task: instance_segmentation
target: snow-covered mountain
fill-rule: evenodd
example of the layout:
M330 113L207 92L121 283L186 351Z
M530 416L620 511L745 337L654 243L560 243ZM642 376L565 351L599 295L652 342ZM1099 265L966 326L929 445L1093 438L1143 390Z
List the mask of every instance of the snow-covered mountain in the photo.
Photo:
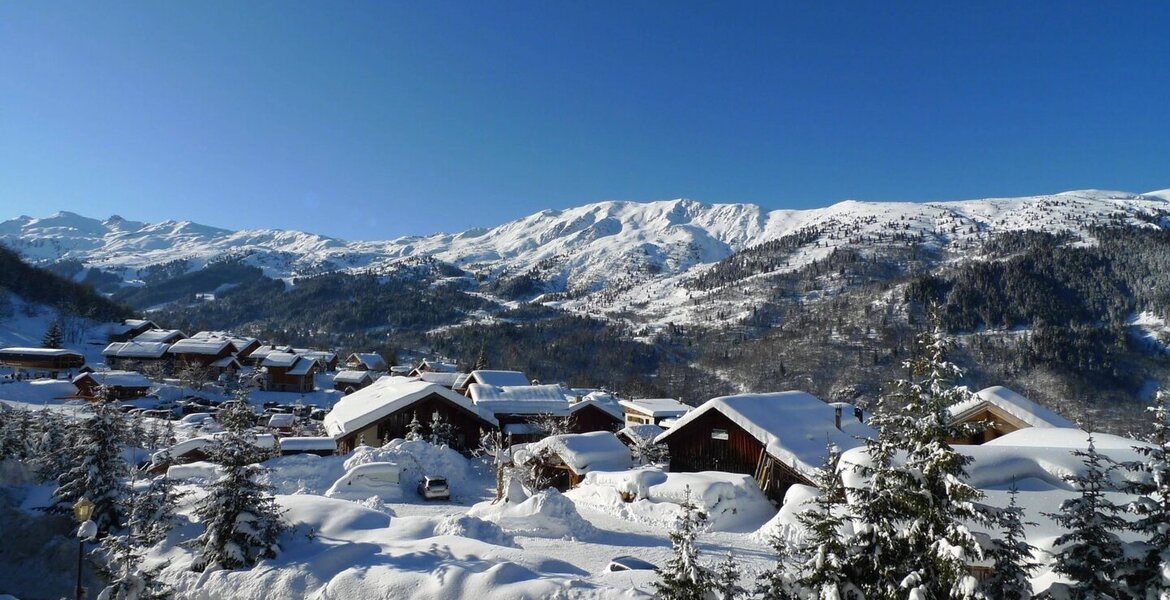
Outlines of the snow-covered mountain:
M991 233L1020 230L1071 231L1084 235L1091 225L1120 224L1151 226L1170 213L1170 190L1139 194L1094 190L1083 190L1044 196L931 203L846 201L821 209L768 211L752 204L707 204L685 199L651 202L602 202L564 210L547 210L492 228L374 242L353 242L302 232L266 229L233 231L182 221L141 223L114 216L101 221L64 211L43 219L23 216L0 223L0 241L36 264L68 260L116 274L133 286L154 266L183 260L185 270L197 270L212 261L234 256L263 269L268 276L287 279L331 271L390 272L413 259L428 257L451 264L484 281L526 276L536 282L536 291L558 292L548 298L564 308L600 314L632 311L652 321L689 321L697 317L689 308L695 294L680 284L745 248L802 232L811 233L780 269L795 269L842 246L869 247L906 244L907 240L944 250L968 249Z

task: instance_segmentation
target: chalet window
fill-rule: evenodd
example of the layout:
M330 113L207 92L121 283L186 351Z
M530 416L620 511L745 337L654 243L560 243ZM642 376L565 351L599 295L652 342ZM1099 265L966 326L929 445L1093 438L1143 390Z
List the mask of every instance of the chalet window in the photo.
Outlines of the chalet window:
M717 440L729 440L729 435L727 429L711 429L711 438Z

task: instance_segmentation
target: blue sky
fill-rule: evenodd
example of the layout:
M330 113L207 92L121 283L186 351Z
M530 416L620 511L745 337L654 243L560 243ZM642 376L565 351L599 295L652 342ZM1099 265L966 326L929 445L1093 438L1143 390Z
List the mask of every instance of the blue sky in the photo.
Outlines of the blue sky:
M843 200L937 200L1038 194L1091 187L1141 192L1170 186L1170 2L604 2L490 1L264 2L0 2L0 219L68 210L100 218L116 213L135 220L185 219L227 228L293 228L350 239L381 239L494 225L537 211L611 199L646 200L686 197L708 202L752 202L771 208L817 207Z

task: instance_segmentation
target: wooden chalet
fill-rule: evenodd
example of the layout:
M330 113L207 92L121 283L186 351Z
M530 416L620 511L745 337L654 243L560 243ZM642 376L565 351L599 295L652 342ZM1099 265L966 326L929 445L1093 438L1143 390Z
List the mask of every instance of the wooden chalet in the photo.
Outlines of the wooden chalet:
M571 431L575 433L582 433L598 431L616 432L625 426L622 407L614 396L605 392L593 391L587 394L576 394L571 397L568 412L568 417Z
M352 370L343 370L335 374L333 378L334 389L349 394L366 387L373 383L375 379L370 371Z
M464 374L456 382L452 389L458 393L468 395L468 388L472 383L499 387L506 386L522 386L531 385L531 381L523 372L515 371L491 370L474 370L470 373Z
M61 349L18 347L0 348L0 365L12 368L15 376L40 376L45 375L56 378L60 372L66 372L80 368L86 364L83 354L69 350Z
M226 340L232 345L232 353L241 365L248 360L251 354L257 349L261 347L260 343L257 339L249 337L238 336L226 331L201 331L189 337L192 339L207 340L211 341L216 340Z
M450 373L455 373L459 371L458 366L454 363L435 360L423 359L417 367L410 371L409 376L416 377L423 373L429 372Z
M385 360L380 354L371 352L367 353L354 353L350 354L345 363L346 369L351 370L362 370L380 372L387 372L389 367Z
M153 329L160 329L155 323L149 320L131 319L126 319L122 323L111 325L107 330L107 334L108 342L122 342L129 341L141 334Z
M477 406L468 399L441 386L412 379L396 377L382 377L369 386L341 398L325 418L324 423L327 432L336 440L339 452L350 452L359 444L377 445L388 439L403 438L407 435L411 421L416 418L423 427L423 435L429 433L430 425L438 419L452 426L451 448L463 452L469 452L479 446L481 431L497 429L498 423L492 414Z
M1077 428L1076 424L1047 408L1035 403L1014 391L1002 386L993 386L973 394L969 400L949 407L948 411L952 423L961 424L982 424L978 431L964 438L950 440L950 444L978 445L1018 430L1031 427L1050 428Z
M306 358L317 361L321 368L321 372L331 372L336 371L340 365L340 360L336 353L327 351L322 351L306 349L294 349L294 353Z
M566 419L569 415L568 390L559 384L515 386L494 386L472 383L469 387L469 395L475 405L491 413L498 421L502 430L513 443L532 441L540 436L542 432L533 425L533 421L549 418Z
M260 345L250 352L247 357L243 362L255 368L259 368L261 364L268 354L275 352L279 352L295 354L294 349L290 346L266 345Z
M179 364L203 367L209 367L221 359L234 356L234 348L229 340L224 338L211 338L207 339L195 338L186 338L171 345L167 351L174 359L177 368Z
M828 443L844 450L861 445L861 439L876 436L875 431L853 418L843 419L839 429L835 424L837 410L806 392L791 391L778 393L737 395L714 398L681 417L673 426L656 438L655 442L667 445L670 456L670 470L680 472L721 471L753 475L763 491L773 500L781 501L788 488L795 483L812 485L815 472L824 462Z
M130 341L126 342L112 342L101 352L105 362L111 369L132 370L137 370L148 365L162 365L164 372L170 372L174 357L168 353L171 344L164 342L151 342Z
M108 400L124 400L138 398L145 396L154 384L151 380L139 373L131 371L95 371L80 374L71 381L78 389L78 395L83 398L94 400L103 399L101 391L104 385Z
M624 408L625 425L653 424L668 428L673 421L681 417L693 408L677 400L668 398L654 398L652 399L643 399L621 400L620 405Z
M308 393L314 390L314 378L319 369L318 362L294 354L279 352L267 354L260 367L265 371L264 389L271 391Z

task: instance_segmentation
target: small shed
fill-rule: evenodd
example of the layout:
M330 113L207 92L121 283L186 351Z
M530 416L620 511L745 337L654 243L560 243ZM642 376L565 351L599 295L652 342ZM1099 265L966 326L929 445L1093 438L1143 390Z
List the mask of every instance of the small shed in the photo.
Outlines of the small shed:
M531 465L540 471L543 479L547 480L551 486L563 491L576 486L582 481L587 473L594 471L624 471L633 467L631 450L612 433L603 431L578 434L567 434L550 436L539 441L528 444L518 451L515 458L518 463Z
M570 429L575 433L583 433L595 431L603 431L616 432L624 426L623 410L617 399L609 393L600 391L594 391L582 396L578 394L572 396L569 406Z
M668 428L673 421L683 416L693 408L677 400L668 398L654 398L650 399L643 399L621 400L620 405L624 408L625 425L653 424Z
M300 454L313 454L319 456L334 456L337 452L337 442L331 437L283 437L278 440L280 454L284 456Z
M101 398L101 388L105 386L110 400L123 400L143 397L148 393L153 384L151 380L138 372L128 371L95 371L80 374L71 381L78 389L78 396L96 401Z
M789 391L775 393L747 394L719 397L710 400L678 419L674 426L658 436L655 441L668 447L672 472L722 471L752 475L765 493L778 502L793 483L812 485L815 474L827 457L827 445L832 444L844 451L861 445L863 439L876 436L876 431L852 417L841 419L839 429L836 423L837 409L806 392Z

